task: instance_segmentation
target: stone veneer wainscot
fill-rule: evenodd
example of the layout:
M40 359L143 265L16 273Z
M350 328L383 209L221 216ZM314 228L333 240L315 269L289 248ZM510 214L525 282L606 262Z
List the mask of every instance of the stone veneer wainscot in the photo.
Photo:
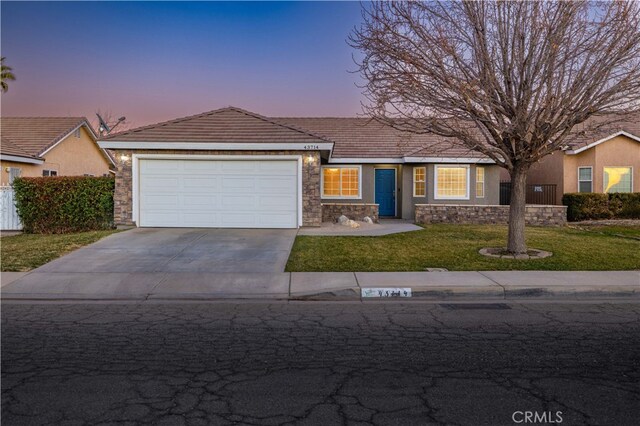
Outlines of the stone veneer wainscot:
M462 224L508 224L509 206L504 205L464 205L442 204L416 204L415 209L415 222L421 224L449 223ZM527 225L548 226L562 226L566 224L566 206L546 205L527 205L525 209L525 221Z
M320 151L221 151L199 150L195 151L175 150L115 150L117 163L115 182L114 205L114 220L117 225L135 225L132 219L133 204L132 199L132 162L133 154L159 154L190 155L241 155L245 156L256 155L302 155L302 208L303 212L302 217L303 226L320 226L322 219L320 188ZM122 155L128 156L128 160L124 161L120 159ZM309 156L313 156L313 161L309 161Z
M354 203L322 203L322 222L337 222L338 218L343 215L352 220L362 221L366 217L370 217L373 221L377 223L379 219L379 204Z

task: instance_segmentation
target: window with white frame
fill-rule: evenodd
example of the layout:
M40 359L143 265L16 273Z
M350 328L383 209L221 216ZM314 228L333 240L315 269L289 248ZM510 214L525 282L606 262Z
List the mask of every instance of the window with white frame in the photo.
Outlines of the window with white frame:
M415 167L413 170L413 197L422 197L426 196L426 167Z
M360 198L360 175L361 167L331 166L326 166L322 168L322 198Z
M603 192L608 193L620 192L629 193L633 191L632 178L632 167L604 167L603 187L604 186Z
M435 165L434 199L469 199L469 166L447 165Z
M485 168L483 167L476 167L476 197L479 198L484 198L485 182Z
M593 192L593 182L592 167L591 166L587 167L578 167L578 192L585 193L589 193Z
M42 173L42 176L46 177L49 176L56 176L58 175L57 171L53 170L50 170L44 169Z
M21 175L21 168L11 167L10 166L8 171L9 175L9 184L12 184L15 178L20 177Z

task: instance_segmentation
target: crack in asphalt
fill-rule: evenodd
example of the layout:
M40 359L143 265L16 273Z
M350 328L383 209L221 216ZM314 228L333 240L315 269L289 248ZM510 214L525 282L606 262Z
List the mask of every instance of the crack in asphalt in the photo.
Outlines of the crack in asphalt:
M14 425L65 424L69 425L122 424L184 425L235 424L260 425L372 425L397 424L464 425L509 425L514 411L563 412L564 424L635 424L640 413L640 304L510 304L512 310L448 310L437 305L401 303L387 304L109 304L6 304L2 306L2 423Z

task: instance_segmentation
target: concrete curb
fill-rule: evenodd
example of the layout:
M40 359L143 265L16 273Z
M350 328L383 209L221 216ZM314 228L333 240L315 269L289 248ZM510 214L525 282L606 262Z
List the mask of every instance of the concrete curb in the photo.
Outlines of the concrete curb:
M472 272L329 272L258 274L156 274L101 274L99 280L103 292L91 292L82 287L83 280L90 279L89 274L53 274L50 286L43 282L49 274L39 273L19 278L2 289L2 300L67 301L191 301L235 300L296 301L360 301L364 302L385 301L468 301L585 300L608 299L620 301L640 302L640 271L595 271L498 271ZM366 288L411 288L412 297L363 297L361 291Z

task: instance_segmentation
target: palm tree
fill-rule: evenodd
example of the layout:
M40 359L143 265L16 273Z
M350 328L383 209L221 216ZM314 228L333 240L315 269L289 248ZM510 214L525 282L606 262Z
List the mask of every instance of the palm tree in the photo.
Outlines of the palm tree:
M0 57L0 91L4 93L8 91L8 86L7 81L9 80L13 81L16 79L14 74L12 72L12 68L4 64L5 57Z

